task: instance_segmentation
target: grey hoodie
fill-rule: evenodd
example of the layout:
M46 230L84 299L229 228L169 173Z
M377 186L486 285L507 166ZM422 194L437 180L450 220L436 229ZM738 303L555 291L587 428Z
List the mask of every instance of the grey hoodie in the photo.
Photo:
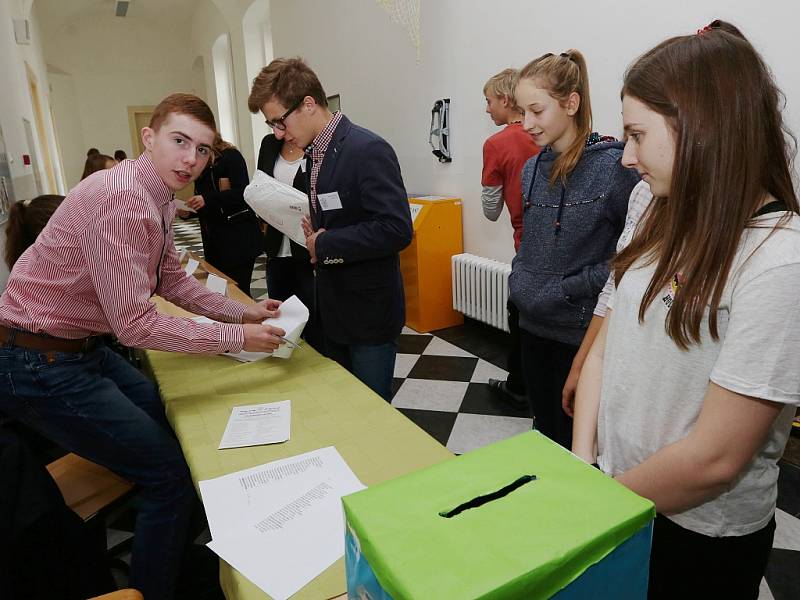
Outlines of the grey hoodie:
M639 179L636 172L620 165L624 143L613 141L596 141L600 137L593 134L580 160L568 178L565 187L558 181L551 186L548 178L558 154L548 148L526 162L522 176L522 187L524 207L522 244L513 261L509 283L511 298L520 313L520 326L533 335L577 346L581 342L598 297L609 275L609 259L613 256L617 240L623 228L630 194Z

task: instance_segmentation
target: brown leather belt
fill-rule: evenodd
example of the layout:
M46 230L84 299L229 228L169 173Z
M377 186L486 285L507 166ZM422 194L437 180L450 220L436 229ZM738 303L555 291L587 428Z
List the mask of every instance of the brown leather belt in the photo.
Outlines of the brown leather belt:
M14 346L46 352L50 351L63 352L88 352L96 347L100 338L96 336L76 339L67 339L35 334L21 330L10 328L0 325L0 344L4 345L8 344Z

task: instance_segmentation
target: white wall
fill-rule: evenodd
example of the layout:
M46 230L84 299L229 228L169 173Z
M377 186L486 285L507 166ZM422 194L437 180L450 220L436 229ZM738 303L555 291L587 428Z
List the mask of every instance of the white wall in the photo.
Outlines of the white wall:
M33 168L23 164L22 154L30 154L34 150L39 159L39 177L42 183L42 193L59 193L59 171L60 167L52 125L49 113L50 100L48 75L42 55L40 32L36 15L30 13L30 3L19 0L0 0L0 79L3 83L3 91L0 95L0 122L9 159L14 194L17 200L24 200L35 195ZM44 153L37 135L35 141L35 149L29 148L24 129L22 119L27 119L33 127L37 126L32 107L26 70L26 62L35 75L39 90L39 103L42 109L45 129L44 134L56 176L56 188L51 187L43 165ZM15 41L12 18L29 18L31 26L31 45L18 45ZM4 261L0 260L0 293L4 289L8 274ZM5 248L5 228L0 226L0 249Z
M249 85L265 65L269 64L273 58L272 35L269 17L269 6L266 0L255 0L243 15L242 24L246 66L246 79ZM263 115L259 112L252 115L250 121L253 142L256 153L260 147L260 140L272 131L266 124ZM245 106L249 93L249 88L240 103Z
M483 140L497 130L484 113L483 85L490 75L508 66L519 67L545 52L579 48L588 58L596 130L606 134L621 134L619 92L624 68L641 53L668 36L690 33L717 17L736 23L764 55L788 99L787 118L794 131L800 132L800 78L795 64L800 52L800 37L796 32L800 8L793 2L754 3L742 0L710 0L701 3L682 0L666 3L655 0L624 4L586 0L566 3L514 0L430 0L421 2L422 45L419 62L404 30L375 1L272 0L271 7L274 56L304 55L319 76L328 94L340 93L343 110L350 118L387 138L398 154L408 192L458 195L464 199L464 235L466 251L507 261L513 257L512 231L505 213L496 224L484 220L480 206L481 151ZM431 154L427 143L431 105L440 97L450 97L454 163L441 166Z
M192 67L195 57L185 42L186 34L177 34L173 25L155 22L130 15L124 19L116 18L101 6L95 14L86 13L50 32L44 46L46 60L52 69L65 73L54 78L53 91L57 124L67 183L70 188L79 181L88 147L97 147L103 153L112 155L116 149L124 149L130 157L135 156L131 142L127 106L154 105L168 94L180 91L190 91L193 87ZM78 127L83 135L76 135Z
M39 175L43 186L42 193L58 193L58 186L51 189L43 163L45 154L36 135L35 149L28 148L22 119L27 119L36 129L36 121L32 107L25 64L30 67L36 78L39 90L39 102L45 127L44 136L47 140L49 153L56 173L59 167L51 119L49 115L50 99L48 74L42 54L41 38L36 15L27 9L28 2L17 0L0 0L0 78L3 82L3 92L0 96L0 122L11 161L11 170L16 198L22 200L35 194L33 168L22 164L22 154L29 154L34 150L39 159ZM31 45L20 45L15 42L12 18L29 18L31 26Z

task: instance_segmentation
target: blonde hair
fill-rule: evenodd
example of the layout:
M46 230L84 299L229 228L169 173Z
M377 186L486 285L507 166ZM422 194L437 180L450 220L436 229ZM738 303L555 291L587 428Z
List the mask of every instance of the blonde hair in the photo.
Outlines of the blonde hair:
M498 98L507 97L512 102L514 102L514 90L519 72L517 69L507 68L488 79L483 89L484 95L490 95Z
M571 49L558 55L548 53L528 63L519 73L518 80L526 79L535 81L538 87L546 89L563 107L573 91L581 97L578 109L574 116L577 132L577 136L570 146L557 157L550 176L550 182L554 183L558 178L564 182L580 160L588 137L592 131L592 116L590 100L588 73L584 56L577 50Z

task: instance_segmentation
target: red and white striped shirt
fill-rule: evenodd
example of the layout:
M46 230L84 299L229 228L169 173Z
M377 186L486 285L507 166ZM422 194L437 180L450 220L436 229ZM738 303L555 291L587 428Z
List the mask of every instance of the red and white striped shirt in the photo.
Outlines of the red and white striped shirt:
M244 330L240 324L246 306L207 289L182 269L174 245L171 225L175 212L172 193L158 176L149 155L145 152L140 158L123 162L111 169L97 172L81 182L66 197L34 244L26 250L14 266L5 291L0 299L0 320L5 326L71 339L112 332L126 346L161 350L200 353L241 352L244 342ZM227 323L221 324L200 324L188 319L159 314L150 298L155 293L187 310Z

